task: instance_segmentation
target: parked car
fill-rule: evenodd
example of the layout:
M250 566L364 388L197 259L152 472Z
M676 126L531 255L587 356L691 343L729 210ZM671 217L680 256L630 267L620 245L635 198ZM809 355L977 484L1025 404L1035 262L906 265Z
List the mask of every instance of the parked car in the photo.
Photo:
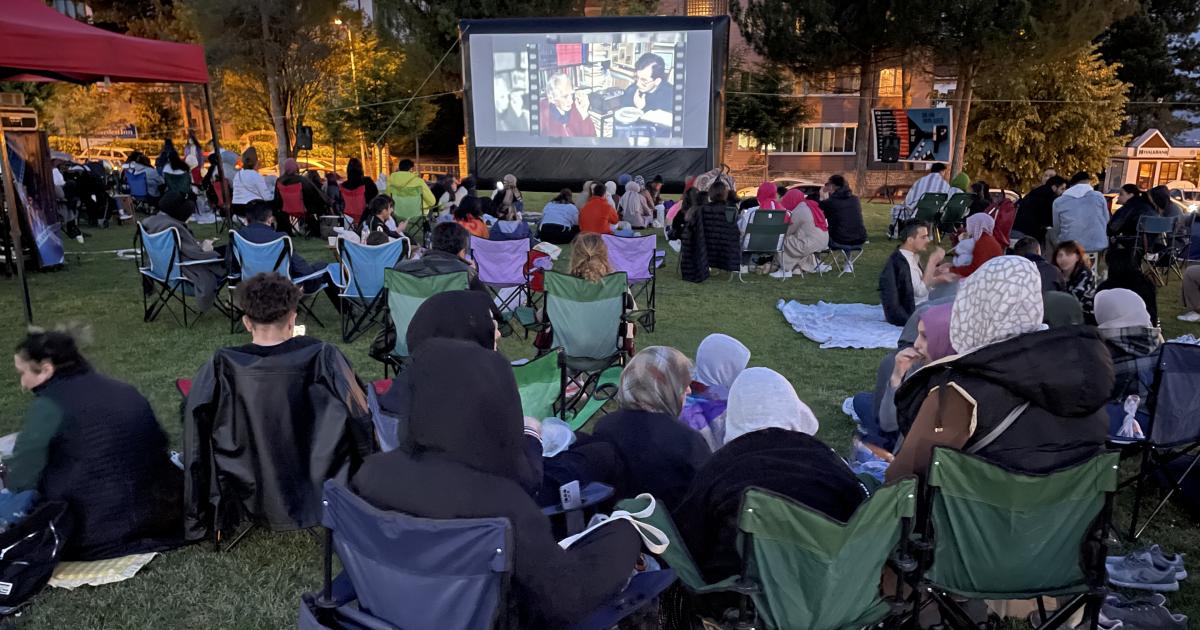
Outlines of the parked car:
M1193 188L1191 189L1178 188L1170 190L1170 196L1173 202L1183 207L1186 212L1195 212L1200 211L1200 189Z
M108 164L115 170L119 170L129 157L135 150L130 148L109 146L90 147L79 155L77 159L81 162L92 160L102 161Z
M822 186L822 184L802 179L784 177L771 180L777 187L783 187L789 190L799 188L807 195L813 195L817 194ZM757 193L758 185L755 186L742 188L737 190L737 196L741 199L750 198L754 198Z
M334 171L340 179L344 179L344 173L336 170L334 166L329 162L324 160L312 158L297 158L300 173L303 174L310 170L318 170L323 176L330 171ZM280 174L277 166L259 168L260 175L266 176L272 176L276 177Z

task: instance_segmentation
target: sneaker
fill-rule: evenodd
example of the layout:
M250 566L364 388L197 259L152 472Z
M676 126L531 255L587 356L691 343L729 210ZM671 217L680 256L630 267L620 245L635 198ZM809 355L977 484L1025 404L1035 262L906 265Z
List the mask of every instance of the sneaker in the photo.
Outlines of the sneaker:
M1190 311L1189 312L1179 315L1177 319L1181 321L1193 323L1200 322L1200 312Z
M1160 592L1173 592L1179 590L1179 584L1175 577L1176 570L1173 566L1162 569L1156 567L1148 554L1139 555L1135 554L1130 554L1113 563L1107 563L1109 582L1119 587Z
M127 213L122 209L118 216L119 219L123 221L132 219L135 217L132 215Z
M1105 561L1111 573L1113 567L1119 565L1126 557L1137 556L1148 559L1155 568L1161 570L1174 569L1174 578L1178 581L1186 579L1188 575L1184 565L1184 555L1178 553L1166 556L1159 545L1155 544L1145 549L1134 550L1125 556L1109 556Z
M846 263L843 268L842 273L853 273L854 269L852 264Z
M1163 606L1142 602L1119 607L1106 604L1101 608L1101 618L1119 621L1129 628L1164 630L1186 630L1188 626L1188 619L1185 615L1173 613Z
M832 266L826 263L820 263L817 267L817 273L824 273L829 272L833 270Z
M84 244L85 242L84 237L82 234L78 234L80 235L75 236L75 240L80 244Z
M787 279L792 277L792 272L781 269L776 271L769 274L771 277L779 279Z
M1152 593L1145 596L1141 596L1131 599L1118 592L1111 592L1106 596L1104 604L1109 606L1120 607L1127 607L1132 605L1145 604L1160 606L1165 606L1167 601L1166 597L1160 593Z
M1125 630L1126 626L1122 620L1106 617L1102 609L1099 618L1099 623L1097 627L1101 630ZM1043 619L1038 610L1032 610L1027 617L1027 621L1030 626L1037 628L1050 618ZM1077 625L1073 630L1090 630L1090 625L1086 620ZM1053 616L1057 611L1056 609L1046 610L1048 616ZM1070 628L1070 626L1064 625L1063 628Z

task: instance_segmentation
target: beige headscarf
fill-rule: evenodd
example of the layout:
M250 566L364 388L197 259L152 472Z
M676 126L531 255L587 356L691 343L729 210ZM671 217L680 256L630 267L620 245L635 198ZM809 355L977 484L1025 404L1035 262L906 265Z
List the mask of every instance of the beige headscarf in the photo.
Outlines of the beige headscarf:
M637 409L651 412L664 413L676 418L680 415L684 394L691 382L692 363L685 355L673 348L662 346L651 346L638 353L622 371L617 401L621 409Z
M1017 256L1001 256L990 260L961 282L954 301L950 326L951 345L961 354L966 354L985 346L1041 329L1044 315L1044 304L1041 293L1040 275L1035 264L1026 258Z
M727 410L724 440L726 444L747 433L768 428L780 428L813 436L819 429L819 422L808 406L799 399L792 385L782 375L768 368L756 367L746 369L736 378L730 391Z

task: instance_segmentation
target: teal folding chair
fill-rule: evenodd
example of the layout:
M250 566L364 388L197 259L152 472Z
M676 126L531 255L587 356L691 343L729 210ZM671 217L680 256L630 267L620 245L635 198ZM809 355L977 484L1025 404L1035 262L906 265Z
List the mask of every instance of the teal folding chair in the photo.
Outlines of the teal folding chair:
M750 256L760 257L765 256L777 261L782 250L787 227L786 220L788 215L782 210L765 210L761 209L756 210L747 226L741 242L742 259L745 263ZM739 270L738 279L744 283L743 275Z
M390 319L388 326L394 332L395 342L390 352L383 360L386 379L389 368L399 371L410 356L410 350L407 346L406 335L409 324L419 307L428 299L438 293L468 289L468 279L466 271L422 277L392 269L384 269L383 274L383 282L387 297L386 303Z
M514 366L513 370L521 399L523 414L540 420L554 415L554 407L560 396L562 386L559 363L559 351L553 351L522 365Z
M940 240L942 235L952 233L964 224L967 215L971 204L976 199L972 193L956 193L946 202L939 219L935 224L937 234L934 240Z

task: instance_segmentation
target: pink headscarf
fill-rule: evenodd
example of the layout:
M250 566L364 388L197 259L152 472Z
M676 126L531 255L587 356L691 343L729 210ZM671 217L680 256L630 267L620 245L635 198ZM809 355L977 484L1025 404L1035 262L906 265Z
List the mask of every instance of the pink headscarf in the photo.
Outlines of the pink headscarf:
M920 319L924 326L924 334L927 344L928 358L933 361L955 354L950 337L950 320L953 306L953 302L943 303L931 307L922 312Z
M780 201L780 205L786 210L793 211L802 203L806 204L810 210L813 217L813 221L815 226L822 231L828 231L828 222L823 212L820 208L818 204L809 200L803 191L797 188L789 190Z
M777 202L777 189L775 184L770 182L763 182L759 187L757 193L758 207L762 209L769 210L779 209L780 207Z
M297 161L293 158L287 158L284 163L283 168L283 174L298 174L299 169Z

